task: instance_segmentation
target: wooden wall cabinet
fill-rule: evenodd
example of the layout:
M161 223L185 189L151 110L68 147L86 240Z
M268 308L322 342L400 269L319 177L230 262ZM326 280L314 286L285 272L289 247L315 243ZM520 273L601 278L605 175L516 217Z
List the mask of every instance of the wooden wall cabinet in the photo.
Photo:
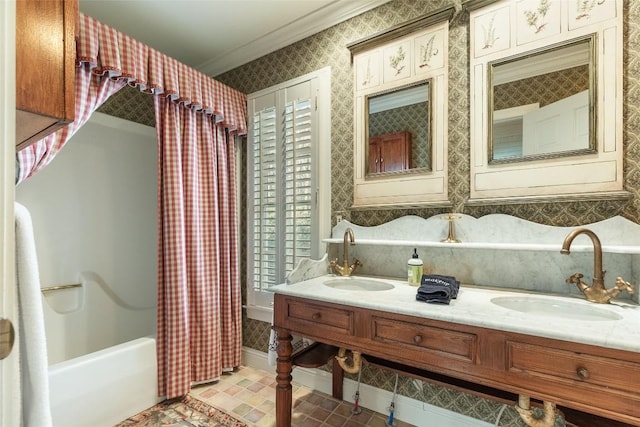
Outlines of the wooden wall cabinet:
M75 58L76 50L75 39L79 17L78 0L17 0L16 5L16 150L18 151L48 135L74 120L75 112Z
M411 134L405 131L369 137L369 173L379 173L386 172L403 171L411 168Z

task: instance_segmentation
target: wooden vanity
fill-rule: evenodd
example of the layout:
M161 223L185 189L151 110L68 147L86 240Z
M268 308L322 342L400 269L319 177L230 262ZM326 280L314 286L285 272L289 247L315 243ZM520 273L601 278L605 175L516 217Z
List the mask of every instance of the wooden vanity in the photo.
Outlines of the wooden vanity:
M603 347L423 317L304 297L276 291L274 302L274 328L278 334L278 347L276 409L278 427L291 426L292 391L291 386L292 359L291 334L307 337L317 342L361 352L366 359L387 361L396 370L461 389L466 388L457 383L472 384L552 402L565 407L634 425L640 427L640 353L631 351ZM334 381L339 378L334 371Z

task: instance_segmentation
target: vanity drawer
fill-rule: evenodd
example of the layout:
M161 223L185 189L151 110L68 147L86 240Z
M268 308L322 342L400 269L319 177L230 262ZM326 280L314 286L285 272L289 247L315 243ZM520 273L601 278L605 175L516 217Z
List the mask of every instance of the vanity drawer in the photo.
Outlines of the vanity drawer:
M372 316L372 335L374 340L394 345L399 345L409 349L423 350L425 349L451 356L468 361L473 361L475 357L477 338L476 334L457 331L455 330L423 325L404 321Z
M607 390L615 389L625 392L637 389L640 378L640 363L570 351L513 341L507 341L507 368L510 373L519 374L525 374L546 379L551 381L572 382L578 381Z
M300 321L307 324L313 324L313 331L320 334L322 330L334 332L345 333L349 335L353 335L354 315L353 311L332 306L324 305L320 303L314 303L292 300L287 300L287 313L288 321Z

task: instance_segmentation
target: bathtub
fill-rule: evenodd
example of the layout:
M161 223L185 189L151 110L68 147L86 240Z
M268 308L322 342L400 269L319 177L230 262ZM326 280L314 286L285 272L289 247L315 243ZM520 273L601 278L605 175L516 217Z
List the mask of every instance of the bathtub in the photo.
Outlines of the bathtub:
M78 283L71 288L57 289L43 292L43 309L49 366L50 396L53 421L55 427L90 427L111 426L157 403L157 371L155 335L155 321L156 315L154 287L149 285L135 306L118 295L125 293L94 272L85 271L78 275ZM140 300L149 301L145 306Z
M54 427L110 427L143 410L152 406L158 402L157 393L157 370L155 338L144 337L56 364L49 367L51 409Z

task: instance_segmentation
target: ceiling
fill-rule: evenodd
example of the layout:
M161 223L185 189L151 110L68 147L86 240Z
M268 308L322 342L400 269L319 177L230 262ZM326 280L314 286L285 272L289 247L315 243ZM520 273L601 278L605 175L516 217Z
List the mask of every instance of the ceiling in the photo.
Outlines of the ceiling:
M391 0L167 0L80 0L80 11L210 76L215 76L300 40Z

